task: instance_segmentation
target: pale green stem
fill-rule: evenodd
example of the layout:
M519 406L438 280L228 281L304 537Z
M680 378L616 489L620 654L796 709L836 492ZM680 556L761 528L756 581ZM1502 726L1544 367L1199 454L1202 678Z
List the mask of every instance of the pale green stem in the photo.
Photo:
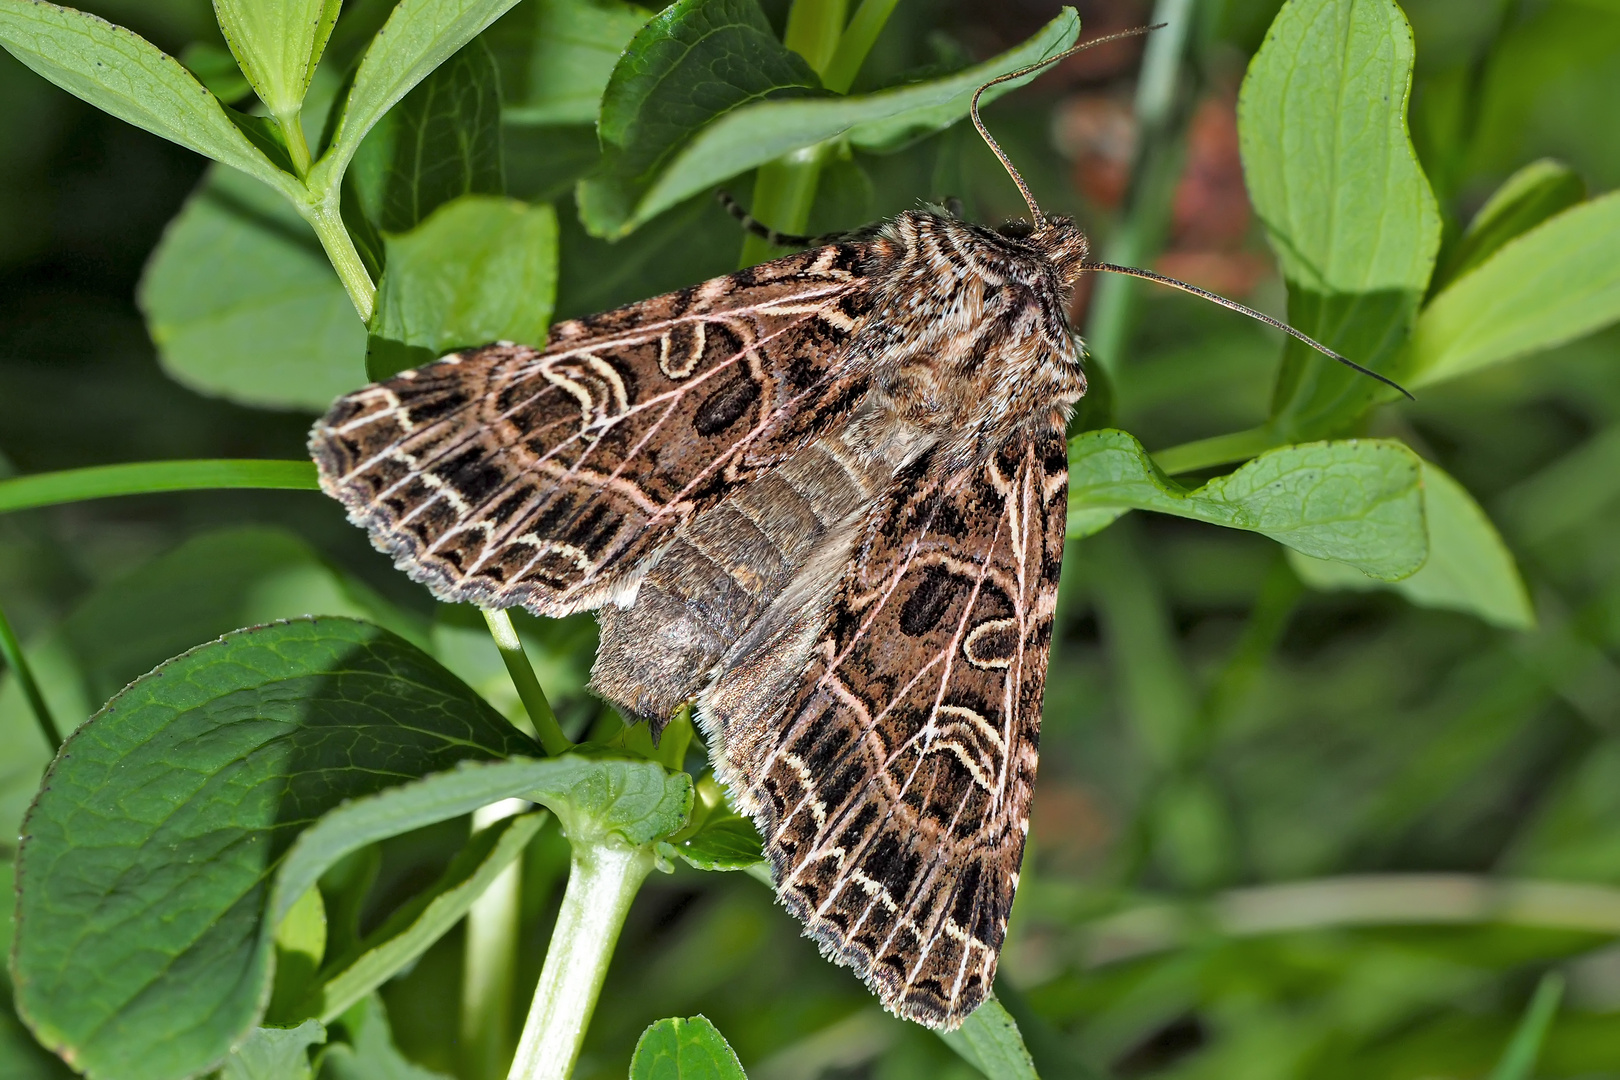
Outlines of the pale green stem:
M1533 997L1500 1060L1487 1080L1532 1080L1545 1040L1555 1018L1562 998L1565 983L1562 975L1557 972L1546 972L1540 981Z
M13 672L33 712L38 725L53 753L60 749L63 740L60 731L35 679L20 644L2 610L0 610L0 657Z
M528 659L523 645L505 609L485 609L483 613L500 654L543 748L549 756L557 756L572 748L573 744L563 732Z
M793 0L784 33L784 45L802 56L818 74L822 73L832 58L839 43L847 11L847 0Z
M342 220L338 195L334 192L316 204L301 206L301 211L316 233L334 269L337 273L362 321L369 325L375 308L376 288Z
M311 155L303 129L299 112L295 111L289 116L276 118L285 140L291 160L297 175L302 179L306 177L311 165Z
M1282 444L1282 440L1267 425L1241 431L1229 433L1168 448L1151 455L1156 466L1168 475L1175 475L1247 460Z
M508 1080L568 1080L576 1061L615 946L634 897L654 863L651 850L587 843L570 838L574 845L569 878L542 972Z
M460 1045L466 1075L477 1080L498 1080L508 1046L511 1001L520 936L521 858L508 865L470 907L466 917L460 1028ZM526 801L511 798L479 809L473 816L472 828L475 833L526 809Z
M841 36L830 60L822 74L823 86L838 93L846 93L854 81L861 67L899 0L864 0Z

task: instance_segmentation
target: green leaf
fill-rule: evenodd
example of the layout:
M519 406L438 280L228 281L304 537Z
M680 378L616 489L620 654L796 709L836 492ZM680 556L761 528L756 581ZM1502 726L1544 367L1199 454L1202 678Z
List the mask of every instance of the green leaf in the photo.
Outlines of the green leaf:
M699 1015L688 1018L669 1018L658 1021L648 1027L637 1042L629 1073L630 1080L746 1080L741 1064L725 1039L707 1018Z
M1190 491L1166 477L1132 436L1115 430L1088 431L1070 441L1069 537L1095 534L1129 509L1145 509L1260 533L1307 554L1345 563L1379 579L1394 580L1410 575L1422 565L1427 553L1419 459L1400 443L1382 440L1352 440L1286 446L1260 455L1236 471Z
M331 1044L322 1059L321 1080L450 1080L444 1075L417 1065L405 1058L395 1046L385 1007L380 996L372 995L347 1012L340 1023L348 1041Z
M1490 624L1516 630L1532 629L1536 621L1526 588L1513 558L1493 524L1466 489L1432 463L1422 463L1429 557L1420 570L1394 584L1377 581L1348 566L1289 552L1290 563L1305 583L1321 590L1391 588L1417 605L1472 613Z
M179 60L199 81L223 103L228 105L239 101L251 93L252 89L234 57L228 49L211 43L198 41L188 44L180 53Z
M1557 1014L1564 990L1564 977L1556 972L1547 972L1541 979L1534 994L1499 1061L1487 1080L1531 1080L1548 1033Z
M291 199L300 200L302 190L295 178L277 168L240 130L220 103L180 63L131 31L86 13L36 0L0 0L0 44L35 72L83 100L127 122L256 177Z
M367 133L408 92L508 10L518 0L401 0L362 58L347 95L343 98L331 148L312 172L311 186L337 183Z
M93 1078L163 1080L213 1067L256 1024L270 980L271 932L314 880L305 878L284 902L270 908L270 877L306 826L344 801L450 767L459 761L536 752L532 744L437 663L393 634L353 620L322 617L239 631L167 662L120 693L66 742L25 822L18 860L18 932L14 963L18 1010L39 1038Z
M467 194L504 195L500 78L494 57L481 39L473 41L415 87L367 136L349 171L369 220L383 232L403 232L415 227L440 205Z
M1431 292L1478 267L1506 243L1548 219L1584 201L1587 194L1585 182L1578 173L1563 163L1543 158L1521 168L1506 180L1477 212L1445 260L1444 268L1430 285Z
M742 870L763 860L762 842L751 820L723 811L706 819L695 834L673 845L677 853L687 862L698 869L714 871Z
M1566 210L1505 244L1480 266L1448 286L1424 309L1411 345L1411 384L1427 385L1562 344L1620 319L1620 202L1620 192L1614 192Z
M859 148L876 151L887 150L965 118L973 92L986 81L1063 50L1079 36L1079 19L1067 8L1031 39L991 60L941 78L857 96L771 99L735 109L701 130L647 185L632 209L625 203L618 218L605 213L614 203L588 201L604 193L591 180L581 187L583 213L598 212L597 218L584 217L587 226L603 235L623 235L665 210L727 178L794 151L840 136ZM995 86L984 94L986 103L1028 81L1034 75Z
M460 347L507 340L541 347L545 342L557 284L557 224L554 209L499 197L466 196L441 207L414 230L387 240L387 266L379 287L377 312L372 329L371 377L379 378ZM400 366L378 362L391 356L403 356ZM393 351L380 351L378 341L396 344Z
M234 1049L225 1060L219 1074L219 1080L309 1080L312 1074L308 1058L308 1048L326 1042L327 1034L320 1022L309 1020L293 1028L256 1028L242 1045Z
M307 461L260 460L193 460L135 463L68 470L0 480L0 512L117 496L170 491L240 488L319 490L314 464Z
M179 382L200 392L259 407L324 410L333 398L364 384L365 329L311 229L287 204L256 183L228 171L214 170L168 226L142 277L137 297L165 370Z
M286 120L296 117L337 18L341 0L214 0L214 9L223 34L242 71L272 115Z
M604 154L598 173L580 183L578 194L581 220L595 235L620 235L629 231L634 209L662 165L703 125L739 107L772 97L801 96L820 92L820 82L803 58L781 44L755 0L680 0L653 18L637 33L616 66L602 98L598 128Z
M387 920L345 955L334 959L320 974L320 985L308 1000L301 1004L300 1015L312 1015L331 1023L412 962L456 925L499 874L518 857L545 822L545 814L529 813L506 819L476 833L436 883L389 916ZM335 811L330 817L340 816L363 800Z
M1039 1080L1033 1061L1014 1020L993 994L963 1021L962 1026L954 1031L940 1033L940 1037L960 1056L978 1069L988 1080Z
M1289 322L1297 328L1374 370L1392 370L1430 277L1440 239L1439 210L1409 139L1406 116L1414 51L1411 28L1393 0L1290 0L1277 16L1250 65L1239 99L1240 144L1248 189L1290 286ZM1290 338L1274 404L1274 425L1290 440L1343 428L1383 392L1377 383L1328 361Z
M325 954L327 942L327 916L319 888L311 888L304 893L273 931L275 954L274 979L266 1017L275 1024L305 1019L292 1011L294 1005L305 996Z
M579 125L596 123L604 90L622 53L652 14L643 8L616 0L538 0L521 6L485 34L500 63L505 101L504 118L509 123L543 125Z

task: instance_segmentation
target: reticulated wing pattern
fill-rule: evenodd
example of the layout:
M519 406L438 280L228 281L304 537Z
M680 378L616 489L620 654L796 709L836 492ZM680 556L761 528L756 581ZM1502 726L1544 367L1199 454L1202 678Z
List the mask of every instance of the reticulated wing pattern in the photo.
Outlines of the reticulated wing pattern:
M954 1027L989 994L1017 881L1037 756L1040 713L1063 545L1067 467L1061 431L1014 441L980 466L952 474L926 465L896 492L869 525L796 697L759 747L733 756L731 766L761 829L781 897L828 953L853 967L893 1012L932 1026Z
M599 606L629 584L632 570L683 522L776 463L801 413L833 408L840 397L838 361L868 302L861 244L845 244L804 252L607 313L557 324L545 351L503 343L450 356L347 395L315 426L310 443L323 486L401 567L443 599L557 615Z

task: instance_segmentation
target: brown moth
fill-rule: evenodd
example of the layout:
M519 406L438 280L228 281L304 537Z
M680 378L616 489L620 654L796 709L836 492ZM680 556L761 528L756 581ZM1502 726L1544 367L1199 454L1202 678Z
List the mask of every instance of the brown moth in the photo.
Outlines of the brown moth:
M502 343L458 353L339 398L310 437L322 485L403 569L444 601L522 607L549 617L595 608L602 629L592 688L658 732L680 706L692 701L718 776L758 826L780 898L828 956L853 968L892 1012L935 1028L955 1028L990 993L1024 850L1065 525L1067 420L1087 385L1067 311L1080 275L1109 266L1087 263L1087 240L1070 219L1045 217L1009 163L1034 220L991 230L933 209L910 211L872 230L611 312L555 325L545 350Z

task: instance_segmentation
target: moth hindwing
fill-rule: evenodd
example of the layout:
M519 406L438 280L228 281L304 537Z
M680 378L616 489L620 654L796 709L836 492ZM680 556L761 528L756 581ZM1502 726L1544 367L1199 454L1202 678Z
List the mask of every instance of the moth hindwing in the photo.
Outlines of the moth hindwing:
M323 486L401 567L442 599L560 614L597 608L603 632L592 687L624 711L661 726L682 703L694 701L718 774L761 830L780 897L830 956L853 967L893 1012L935 1027L954 1027L989 994L1023 851L1063 533L1066 480L1063 426L1086 385L1065 312L1087 252L1084 237L1064 218L1000 232L916 210L860 238L811 250L591 318L557 324L544 351L504 343L456 354L341 398L311 434Z

